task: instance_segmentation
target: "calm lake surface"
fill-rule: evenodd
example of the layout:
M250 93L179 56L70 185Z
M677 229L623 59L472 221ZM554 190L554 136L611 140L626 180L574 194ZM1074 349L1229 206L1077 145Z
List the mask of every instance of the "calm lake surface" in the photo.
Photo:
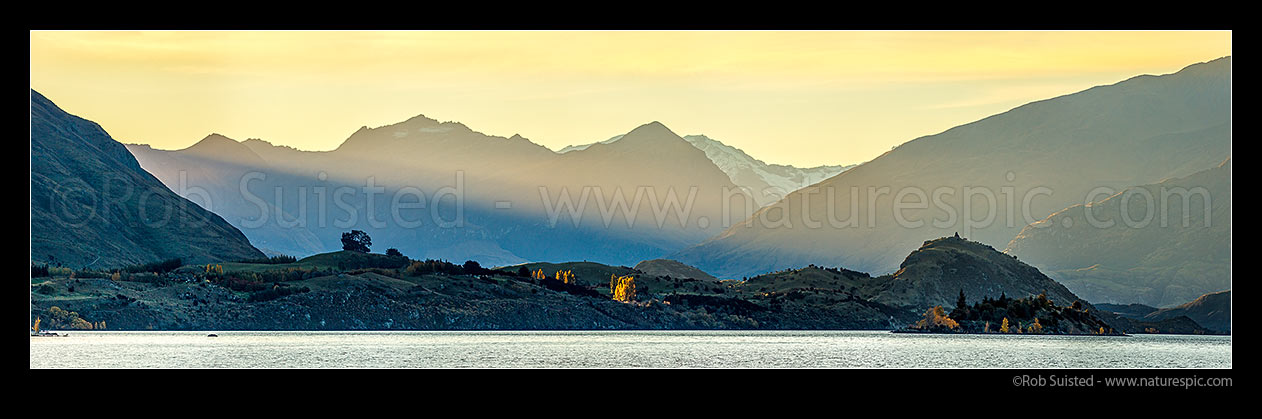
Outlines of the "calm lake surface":
M865 331L610 331L512 332L490 331L468 332L216 332L218 337L207 337L207 332L69 332L67 337L30 338L30 368L1190 368L1232 368L1230 336L1140 335L1125 337L1067 336L926 335Z

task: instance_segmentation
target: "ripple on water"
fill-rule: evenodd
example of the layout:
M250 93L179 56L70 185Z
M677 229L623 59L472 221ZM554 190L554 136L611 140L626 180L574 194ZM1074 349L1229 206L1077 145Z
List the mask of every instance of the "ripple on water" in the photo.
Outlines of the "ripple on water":
M1126 337L1069 336L927 335L864 331L625 331L497 332L220 332L218 338L207 338L205 332L73 332L65 338L31 338L30 368L1142 368L1231 368L1231 340L1229 336L1141 335Z

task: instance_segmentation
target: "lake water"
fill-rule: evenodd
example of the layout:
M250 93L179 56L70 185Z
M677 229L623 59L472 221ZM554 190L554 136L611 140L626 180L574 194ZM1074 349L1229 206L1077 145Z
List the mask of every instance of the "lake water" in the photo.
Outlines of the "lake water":
M71 332L65 337L30 338L30 368L684 368L1231 368L1231 339L1227 336L1143 335L1124 337L1070 336L929 335L863 331L696 331L426 332L216 332L218 337L207 337L207 332Z

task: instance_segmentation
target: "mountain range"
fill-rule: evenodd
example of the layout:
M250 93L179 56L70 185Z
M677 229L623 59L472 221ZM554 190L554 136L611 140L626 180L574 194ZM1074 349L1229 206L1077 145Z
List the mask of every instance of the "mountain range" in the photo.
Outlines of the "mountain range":
M1083 203L1098 187L1114 191L1183 176L1214 167L1231 156L1231 58L1226 57L1189 66L1174 74L1139 76L1114 84L1023 105L1003 113L908 142L868 162L794 193L704 242L669 256L725 279L816 263L878 273L894 272L899 268L900 256L918 248L925 237L960 235L984 243L1008 243L1027 225L1072 205Z
M209 263L263 257L262 253L251 245L245 236L219 216L177 195L144 170L128 150L97 124L67 113L38 92L30 90L31 129L31 262L79 269L88 268L100 269L179 258L185 263Z
M324 152L301 151L255 139L240 142L213 134L186 149L167 151L136 144L128 146L143 166L176 191L194 191L214 202L208 205L242 230L257 246L272 254L305 255L339 249L341 233L354 228L368 232L378 246L397 248L412 257L479 261L493 267L532 261L590 260L626 265L676 251L721 231L723 220L741 220L757 209L757 204L701 151L656 121L633 129L614 142L593 145L577 151L556 153L517 135L506 138L483 134L456 122L441 122L419 115L401 123L375 128L361 127L335 150Z

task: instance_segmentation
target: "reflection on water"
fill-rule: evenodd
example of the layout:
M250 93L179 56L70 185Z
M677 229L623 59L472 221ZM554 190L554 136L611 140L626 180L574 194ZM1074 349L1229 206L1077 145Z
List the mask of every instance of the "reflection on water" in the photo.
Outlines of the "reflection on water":
M1231 338L1226 336L1140 335L1127 337L952 335L895 334L875 331L719 331L397 332L215 332L219 337L207 337L208 332L73 332L66 337L30 338L30 368L1116 368L1231 368Z

